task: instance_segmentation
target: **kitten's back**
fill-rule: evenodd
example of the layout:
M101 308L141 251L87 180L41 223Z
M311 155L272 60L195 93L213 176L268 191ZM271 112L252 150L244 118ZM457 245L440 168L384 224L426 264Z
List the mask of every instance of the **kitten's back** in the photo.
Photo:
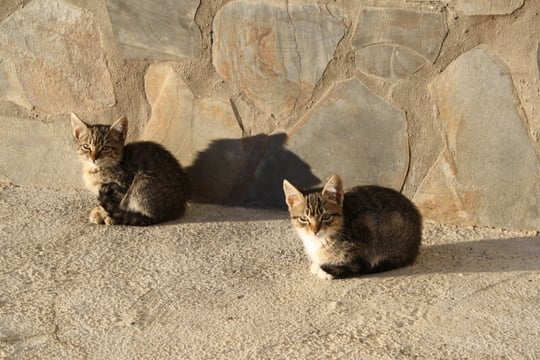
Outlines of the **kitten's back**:
M135 175L131 187L130 201L134 203L138 202L150 216L159 222L176 218L184 213L186 204L191 194L190 185L186 174L174 156L160 144L147 141L127 143L124 149L124 156L121 162L122 166L130 173Z
M418 255L421 242L422 224L422 218L416 206L407 198L395 190L378 186L358 186L345 193L343 205L344 219L344 226L347 230L351 238L369 244L367 253L365 254L367 262L375 265L373 271L380 271L412 264Z

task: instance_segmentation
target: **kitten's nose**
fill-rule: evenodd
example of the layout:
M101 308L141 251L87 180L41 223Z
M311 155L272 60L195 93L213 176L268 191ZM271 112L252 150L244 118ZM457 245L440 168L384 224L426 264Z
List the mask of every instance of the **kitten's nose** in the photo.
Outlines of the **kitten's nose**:
M312 227L312 231L314 235L317 235L319 232L321 228L321 224L318 223L316 224Z

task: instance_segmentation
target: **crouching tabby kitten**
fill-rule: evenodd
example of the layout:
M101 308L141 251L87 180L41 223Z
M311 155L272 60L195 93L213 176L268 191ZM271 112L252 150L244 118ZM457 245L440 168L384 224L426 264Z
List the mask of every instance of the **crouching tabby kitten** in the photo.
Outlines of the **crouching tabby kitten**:
M410 265L414 262L418 254L421 241L422 221L420 214L412 202L395 190L377 186L358 186L345 193L339 176L333 175L321 191L301 192L284 179L283 187L292 222L303 242L306 251L312 263L311 272L321 278L330 279L364 273L379 272Z
M83 178L87 188L98 197L100 205L90 212L90 221L97 224L115 224L144 226L174 219L181 216L185 212L186 202L190 194L190 189L186 174L174 156L162 146L153 142L136 142L125 144L127 132L127 121L124 116L111 125L88 125L72 113L71 118L73 133L77 143L77 150L83 165Z

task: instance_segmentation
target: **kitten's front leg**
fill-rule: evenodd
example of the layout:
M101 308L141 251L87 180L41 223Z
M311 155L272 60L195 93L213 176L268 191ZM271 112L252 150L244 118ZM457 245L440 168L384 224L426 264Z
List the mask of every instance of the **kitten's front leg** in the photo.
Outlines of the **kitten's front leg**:
M335 278L333 275L326 272L322 269L318 263L313 262L311 265L310 270L311 273L322 279L329 280L331 280Z
M114 207L118 206L121 202L124 196L126 191L120 187L117 183L111 182L102 185L99 191L98 199L101 205L106 209L110 207Z

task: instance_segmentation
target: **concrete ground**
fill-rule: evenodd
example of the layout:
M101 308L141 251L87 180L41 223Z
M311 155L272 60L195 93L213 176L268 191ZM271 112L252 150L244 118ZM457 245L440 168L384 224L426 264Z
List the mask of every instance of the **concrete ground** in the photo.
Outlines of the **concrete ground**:
M536 359L540 357L540 236L536 233L446 226L429 222L425 224L424 243L418 262L414 266L382 274L344 280L324 281L310 274L307 260L284 212L192 204L185 219L147 228L98 226L87 223L87 216L94 202L87 192L46 190L5 186L0 188L0 359L275 359Z

